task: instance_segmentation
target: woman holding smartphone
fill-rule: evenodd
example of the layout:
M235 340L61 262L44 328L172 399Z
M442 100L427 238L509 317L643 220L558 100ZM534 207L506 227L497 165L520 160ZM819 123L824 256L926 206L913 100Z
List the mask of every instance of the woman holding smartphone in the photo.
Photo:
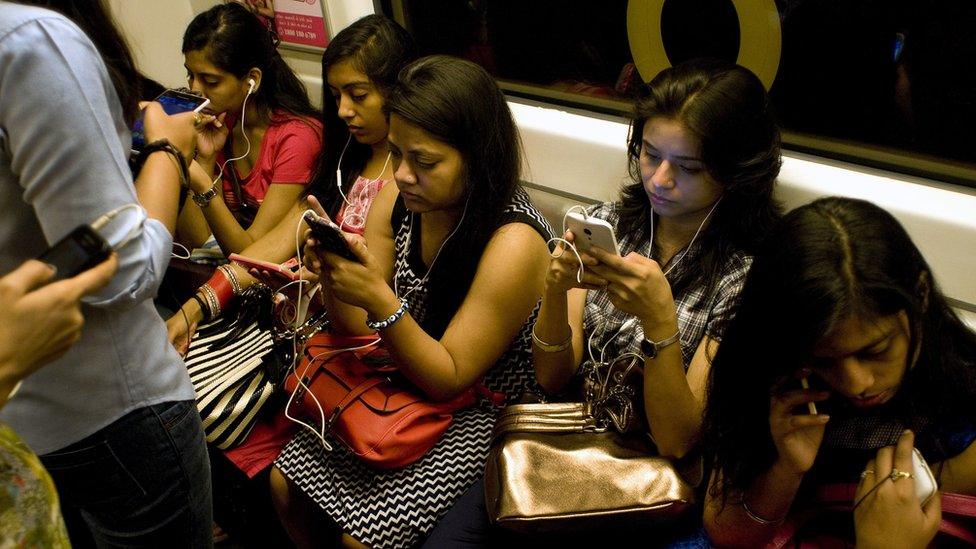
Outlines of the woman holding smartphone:
M232 2L216 6L196 16L187 27L182 43L189 88L211 100L206 112L217 115L201 118L196 157L190 184L192 200L187 201L180 217L179 234L182 241L194 246L201 246L212 233L225 254L238 253L275 227L299 200L312 176L322 139L322 128L317 110L311 106L304 86L278 53L269 30L244 6Z
M396 183L381 190L369 214L364 237L345 235L357 257L353 262L314 246L306 246L309 266L319 272L332 314L332 330L360 336L378 331L401 374L431 401L449 400L480 383L513 399L531 376L528 370L529 333L541 293L549 228L519 185L519 136L504 97L489 74L471 62L445 56L421 58L404 69L387 102L390 124L389 141ZM324 452L317 433L303 429L277 459L271 479L280 516L298 547L315 547L345 539L374 547L415 546L466 487L479 480L494 421L494 411L481 406L454 412L452 424L433 448L417 461L398 470L377 471L336 442L332 452Z
M166 341L166 331L152 303L169 260L182 179L176 159L192 158L196 136L191 113L167 116L157 102L145 107L145 132L150 143L165 138L171 145L149 152L134 181L127 160L132 140L128 129L138 114L139 76L130 55L101 0L36 0L65 14L18 3L0 2L0 126L5 130L0 160L0 271L8 270L41 253L81 224L89 224L114 211L100 233L117 251L119 269L107 284L82 300L86 323L79 340L62 356L25 379L18 393L4 407L0 415L38 455L55 482L70 534L76 546L132 546L206 547L210 545L211 503L209 464L199 415L195 411L194 392L181 359Z
M408 33L394 21L379 15L371 15L358 20L335 36L323 55L322 68L326 84L324 92L322 123L329 138L316 159L316 167L311 183L305 190L307 196L314 196L347 232L362 233L369 208L380 189L392 179L392 169L387 142L388 122L383 110L387 96L400 69L416 57L415 45ZM195 325L203 320L215 317L233 301L230 278L237 282L238 292L256 282L245 267L231 264L220 268L207 285L228 290L213 293L218 299L212 309L204 310L200 304L208 304L205 291L198 292L202 299L189 299L167 322L171 342L182 352L186 351ZM296 201L272 230L238 253L244 257L280 264L294 256L296 232L306 230L302 216L309 206L307 198ZM277 287L286 284L288 279L272 279Z
M685 457L698 444L709 359L719 345L724 324L731 315L755 249L779 215L771 194L780 164L779 136L762 82L745 68L718 61L697 61L666 69L653 79L636 105L628 141L629 172L633 181L622 190L620 201L589 207L584 218L603 220L613 227L620 254L594 246L578 252L583 266L566 244L558 244L547 269L541 309L534 330L532 360L539 385L554 396L580 387L572 381L598 362L608 362L628 352L643 357L643 396L634 409L642 408L651 434L662 456ZM433 533L431 546L459 544L474 532L489 535L481 483L473 487L444 522L452 527ZM568 230L562 237L571 244L587 237Z
M379 15L371 15L360 19L338 33L331 41L322 58L322 71L325 81L322 120L328 138L316 161L317 166L312 182L306 189L307 197L296 202L275 228L243 250L240 255L255 260L278 264L293 258L296 248L296 234L302 234L308 228L302 216L312 203L324 205L346 232L363 233L366 216L378 192L392 180L393 167L387 142L388 122L383 109L399 71L417 56L414 43L407 31L390 19ZM258 421L243 444L225 452L213 452L217 521L233 536L273 545L278 542L265 526L275 516L268 500L266 479L272 463L294 434L295 425L285 418L280 408L269 407L269 414ZM170 340L182 354L187 352L197 323L218 318L235 298L230 280L235 280L240 292L258 281L248 273L247 263L232 263L219 268L207 284L215 292L203 288L167 321ZM291 275L278 274L280 268L262 270L262 278L274 288L288 284ZM211 309L208 293L218 298ZM243 514L231 515L228 511L243 508Z
M784 520L793 518L812 506L817 487L831 483L858 483L853 530L858 547L924 547L933 538L939 524L939 497L921 505L910 478L912 445L920 450L944 491L976 495L976 349L976 335L958 318L939 291L931 271L903 228L889 213L865 201L827 197L788 213L756 256L744 288L739 309L713 362L705 421L706 457L715 467L705 504L705 526L715 544L754 547L764 543ZM850 522L834 520L808 525L802 532L850 537ZM800 379L808 379L809 388L801 388Z

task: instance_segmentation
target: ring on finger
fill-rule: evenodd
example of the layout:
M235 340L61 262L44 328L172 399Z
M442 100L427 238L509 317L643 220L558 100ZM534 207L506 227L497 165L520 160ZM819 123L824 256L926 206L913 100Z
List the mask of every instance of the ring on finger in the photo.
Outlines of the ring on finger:
M893 481L891 482L896 482L901 479L906 478L914 478L912 473L905 471L901 471L894 468L891 473L887 476Z
M196 125L200 125L202 121L202 117L199 113L195 113L194 116L194 124Z
M860 479L863 480L869 475L874 475L875 471L872 469L865 469L860 475Z

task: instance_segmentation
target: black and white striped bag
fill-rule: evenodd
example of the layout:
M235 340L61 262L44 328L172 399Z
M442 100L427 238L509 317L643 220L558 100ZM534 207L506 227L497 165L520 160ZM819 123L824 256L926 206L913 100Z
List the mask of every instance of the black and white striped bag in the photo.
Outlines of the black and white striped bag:
M276 343L272 334L270 318L270 293L253 286L241 297L239 308L199 327L192 340L189 351L184 360L196 393L197 406L201 416L207 441L222 449L229 449L243 442L250 432L261 409L281 383L290 352L291 341Z

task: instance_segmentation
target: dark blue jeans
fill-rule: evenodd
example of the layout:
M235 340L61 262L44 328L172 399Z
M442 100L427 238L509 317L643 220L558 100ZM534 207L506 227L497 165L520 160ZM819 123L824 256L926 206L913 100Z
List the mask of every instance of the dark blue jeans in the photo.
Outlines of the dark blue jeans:
M55 482L66 517L79 512L98 547L212 547L212 503L209 461L200 418L193 400L164 403L135 410L92 435L59 451L40 457ZM76 541L73 531L72 543L85 546L84 540Z

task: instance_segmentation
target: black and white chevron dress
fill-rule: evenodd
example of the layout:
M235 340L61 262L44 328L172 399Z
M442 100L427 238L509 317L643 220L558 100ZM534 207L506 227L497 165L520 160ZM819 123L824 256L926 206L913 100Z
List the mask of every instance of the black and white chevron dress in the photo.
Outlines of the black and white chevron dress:
M326 451L314 435L304 429L286 446L275 465L328 513L344 532L366 545L376 548L402 548L417 545L467 488L482 477L496 411L486 407L474 407L456 413L452 424L435 447L417 462L401 470L383 471L370 468L353 456L337 441L332 452ZM490 390L504 392L511 402L535 379L531 370L531 329L538 311L537 307L524 324L512 344L486 376L485 384ZM412 288L420 284L426 269L419 261L419 253L411 254L407 247L411 215L399 202L394 209L396 268L399 289ZM502 224L520 222L532 226L548 241L553 231L545 218L536 210L523 190L519 189L505 213ZM407 296L411 315L421 323L426 311L427 288L419 287ZM420 239L415 237L410 247L418 246Z

